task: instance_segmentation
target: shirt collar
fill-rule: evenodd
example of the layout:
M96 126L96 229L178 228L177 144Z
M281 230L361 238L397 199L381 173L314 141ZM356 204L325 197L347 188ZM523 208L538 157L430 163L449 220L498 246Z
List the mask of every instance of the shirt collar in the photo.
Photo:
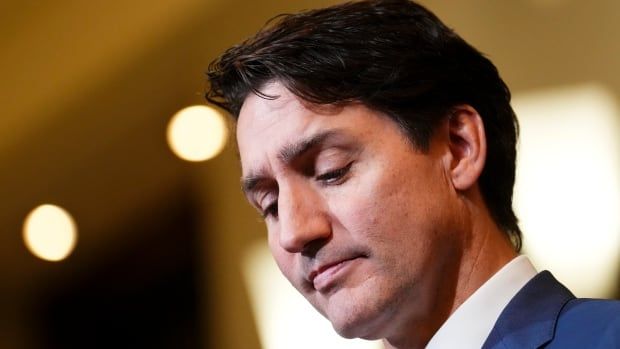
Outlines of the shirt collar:
M481 348L502 311L510 301L525 284L535 276L537 272L527 257L522 255L513 259L489 279L464 302L456 310L439 329L428 343L426 349L451 348Z

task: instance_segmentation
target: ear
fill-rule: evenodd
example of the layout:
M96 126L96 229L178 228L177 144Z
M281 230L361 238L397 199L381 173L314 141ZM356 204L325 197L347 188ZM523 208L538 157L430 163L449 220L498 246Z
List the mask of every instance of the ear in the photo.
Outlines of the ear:
M461 105L454 108L451 115L448 120L449 148L452 156L452 160L450 166L450 177L455 189L462 191L466 190L475 185L483 170L486 158L486 138L483 121L477 111L472 107L468 105Z

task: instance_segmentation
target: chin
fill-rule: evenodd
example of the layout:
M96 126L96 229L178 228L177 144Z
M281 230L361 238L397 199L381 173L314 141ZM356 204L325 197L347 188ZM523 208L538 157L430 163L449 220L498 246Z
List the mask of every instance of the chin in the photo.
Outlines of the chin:
M383 338L380 333L379 324L383 323L384 314L375 307L370 306L367 301L362 304L349 304L349 307L344 306L340 306L338 312L327 315L335 331L341 336L345 338L360 338L368 340L373 340Z
M350 323L345 324L339 323L332 321L332 325L335 331L342 337L350 339L357 338L362 338L366 339L367 335L362 331L360 327Z
M348 339L359 338L367 340L374 340L383 338L383 336L379 335L378 331L374 331L374 327L369 325L375 321L350 321L346 323L340 323L332 321L332 325L334 329L340 336Z

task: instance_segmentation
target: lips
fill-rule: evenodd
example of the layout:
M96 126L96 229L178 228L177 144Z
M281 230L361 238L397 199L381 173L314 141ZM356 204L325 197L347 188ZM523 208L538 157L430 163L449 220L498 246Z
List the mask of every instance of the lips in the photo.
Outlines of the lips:
M347 272L357 259L363 256L355 256L355 257L340 259L333 262L326 263L311 271L307 279L314 287L314 289L320 292L327 292L334 286L341 277L344 277Z

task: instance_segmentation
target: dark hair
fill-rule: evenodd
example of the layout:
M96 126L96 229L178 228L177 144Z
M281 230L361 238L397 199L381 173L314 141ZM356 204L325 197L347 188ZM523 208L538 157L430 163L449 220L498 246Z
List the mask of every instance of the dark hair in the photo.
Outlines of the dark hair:
M482 195L498 227L507 233L518 251L521 246L521 233L512 206L518 124L510 103L510 92L491 62L444 24L432 13L418 4L405 0L370 0L342 4L292 15L281 15L274 18L255 36L229 49L220 57L209 65L208 74L210 89L206 95L207 100L226 109L236 118L248 93L253 93L266 98L278 98L261 93L261 88L268 82L277 81L303 100L317 105L354 103L359 102L372 109L384 113L403 128L414 145L426 152L434 129L457 105L468 104L475 108L483 119L488 145L486 165L479 179Z

